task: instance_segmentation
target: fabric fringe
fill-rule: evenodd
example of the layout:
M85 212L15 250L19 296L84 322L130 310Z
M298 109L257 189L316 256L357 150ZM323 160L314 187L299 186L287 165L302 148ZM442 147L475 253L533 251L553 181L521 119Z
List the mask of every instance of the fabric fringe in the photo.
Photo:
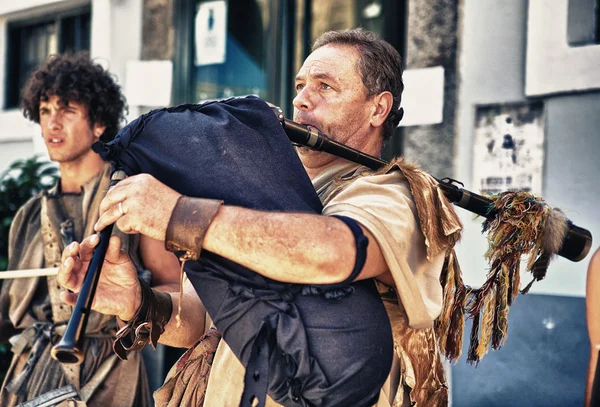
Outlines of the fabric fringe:
M492 348L497 351L504 343L506 339L508 328L508 320L509 304L512 302L513 294L509 289L510 284L510 280L509 276L510 272L507 267L503 267L500 274L493 312L494 312L494 318L492 342ZM517 268L516 275L518 275L518 263Z
M479 360L487 353L492 337L492 332L494 327L496 302L496 291L491 290L489 294L485 297L483 310L481 315L480 336L478 345L476 349L477 360Z
M462 275L454 250L450 249L447 253L441 277L444 289L443 294L443 300L442 313L435 322L436 335L438 338L438 345L442 353L447 359L452 361L456 360L461 356L463 339L464 325L464 317L466 306L466 302L469 295L468 288L463 284Z
M551 208L540 199L527 192L508 192L486 197L492 200L490 211L491 216L483 222L482 233L487 233L489 247L484 256L491 266L486 279L480 288L476 289L463 285L460 270L453 249L449 250L440 281L444 290L444 299L442 312L435 325L438 334L440 350L449 361L456 361L461 354L463 329L465 315L473 321L471 331L467 362L478 364L488 351L490 346L496 351L505 343L508 332L508 317L509 309L518 294L521 280L520 271L521 260L528 256L526 271L531 272L533 278L520 293L526 294L534 282L544 278L550 261L560 249L561 244L568 230L568 221L560 210Z
M473 363L478 364L477 353L476 355L476 350L479 346L479 340L480 318L480 314L476 314L476 315L472 317L472 325L469 345L467 357L467 363Z

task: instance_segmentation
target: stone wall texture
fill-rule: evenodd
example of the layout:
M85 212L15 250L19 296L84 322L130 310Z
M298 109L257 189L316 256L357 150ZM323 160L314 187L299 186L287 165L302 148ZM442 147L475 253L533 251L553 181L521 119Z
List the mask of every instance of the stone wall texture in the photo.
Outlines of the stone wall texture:
M453 175L453 160L455 121L455 112L457 97L457 24L459 8L457 0L409 0L408 5L408 24L407 35L406 68L410 69L443 66L445 71L443 122L435 125L419 126L412 126L404 129L404 156L410 161L416 162L433 175L441 178Z
M175 0L144 0L143 23L142 36L143 34L142 53L142 60L172 60L174 51L174 40L173 9Z

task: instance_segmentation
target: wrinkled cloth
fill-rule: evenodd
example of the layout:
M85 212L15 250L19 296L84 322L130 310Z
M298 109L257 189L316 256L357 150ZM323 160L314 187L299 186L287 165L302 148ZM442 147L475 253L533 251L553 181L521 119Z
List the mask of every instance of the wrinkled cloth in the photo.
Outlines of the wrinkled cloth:
M60 290L53 276L35 278L5 280L0 293L0 317L11 321L21 334L11 339L14 355L0 394L0 405L8 407L39 396L49 391L71 384L79 391L83 390L89 406L130 406L135 399L136 405L145 406L150 405L149 387L140 354L133 354L128 362L118 361L112 350L112 343L116 327L115 319L95 312L90 313L83 345L85 358L81 366L63 365L51 358L50 349L60 339L71 312L71 307L66 306L56 295ZM58 184L54 188L31 199L19 210L12 224L9 239L9 270L57 267L63 248L63 244L58 226L61 222L56 218L62 210L58 207L59 188ZM85 236L93 233L93 226L98 217L100 201L108 189L111 167L107 164L101 173L82 186L82 211ZM122 248L126 250L136 259L137 237L122 238ZM36 311L36 307L43 308L46 301L51 308L50 314ZM128 375L129 386L121 386L124 379ZM40 293L44 293L50 299L38 298ZM42 213L46 213L47 219L42 219ZM51 242L45 246L44 240ZM50 256L53 260L48 264Z
M198 342L184 353L170 370L162 386L154 392L154 401L156 407L185 407L200 406L204 405L206 388L211 370L213 360L221 335L214 327L207 331Z
M336 286L334 300L298 285L275 282L215 254L205 250L197 261L185 261L185 271L217 328L248 372L243 386L249 399L255 394L263 406L266 390L277 402L297 406L368 406L376 400L390 368L393 350L390 323L373 281L356 282L345 296ZM254 96L156 110L140 117L124 128L111 143L93 147L107 159L118 163L127 174L147 173L186 196L224 200L224 204L262 210L313 213L321 213L322 206L298 157L275 115L265 102Z

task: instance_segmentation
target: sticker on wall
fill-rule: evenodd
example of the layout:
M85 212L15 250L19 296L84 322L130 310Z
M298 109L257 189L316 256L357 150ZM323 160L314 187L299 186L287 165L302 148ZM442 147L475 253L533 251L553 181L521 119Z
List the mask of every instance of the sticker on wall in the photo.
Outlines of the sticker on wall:
M522 190L538 195L542 195L542 181L544 154L544 134L543 103L539 102L531 104L478 106L476 113L473 172L474 176L473 185L485 194L494 194L504 191Z
M227 14L227 6L225 0L199 2L195 20L195 39L194 43L195 49L195 65L199 66L224 63L226 59Z

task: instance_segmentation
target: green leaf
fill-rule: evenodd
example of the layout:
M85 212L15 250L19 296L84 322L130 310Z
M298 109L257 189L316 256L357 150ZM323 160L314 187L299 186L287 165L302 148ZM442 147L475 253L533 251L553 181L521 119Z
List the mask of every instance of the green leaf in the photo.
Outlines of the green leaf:
M52 186L58 178L58 170L54 164L44 159L37 155L27 159L13 161L0 175L0 270L6 270L8 262L8 237L11 223L18 209L39 192Z

